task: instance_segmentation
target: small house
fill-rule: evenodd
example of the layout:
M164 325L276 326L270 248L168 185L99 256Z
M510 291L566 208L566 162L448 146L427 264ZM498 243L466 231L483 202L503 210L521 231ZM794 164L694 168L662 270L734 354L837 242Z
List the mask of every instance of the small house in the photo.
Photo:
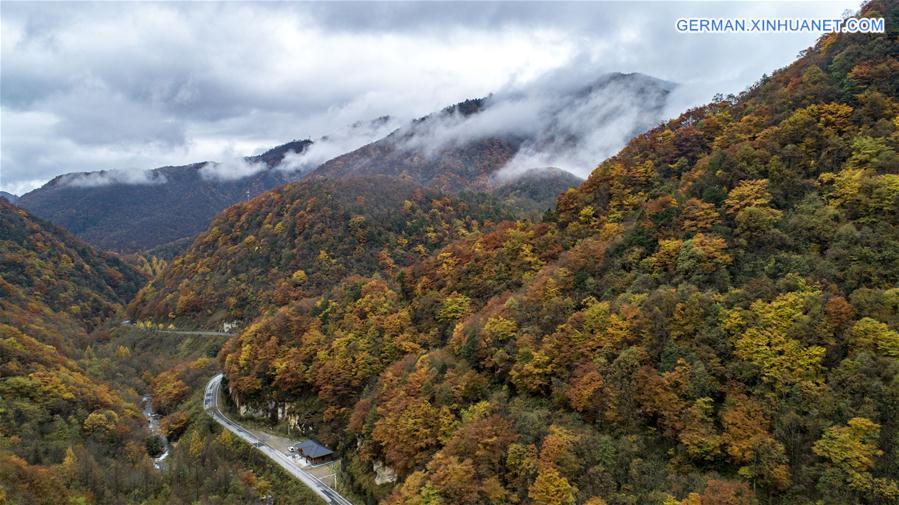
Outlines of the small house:
M334 459L334 452L314 440L306 440L306 441L296 444L292 448L294 453L298 454L307 460L309 463L314 465L324 463Z

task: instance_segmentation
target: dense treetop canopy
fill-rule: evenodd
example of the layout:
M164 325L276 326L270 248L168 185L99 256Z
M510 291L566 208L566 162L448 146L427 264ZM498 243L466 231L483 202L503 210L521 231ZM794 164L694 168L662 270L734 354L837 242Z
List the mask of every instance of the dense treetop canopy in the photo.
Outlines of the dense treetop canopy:
M760 81L747 92L692 110L640 137L598 167L584 184L565 193L543 223L519 222L471 233L403 269L382 270L375 276L346 278L316 297L281 300L225 347L221 357L234 395L263 406L272 399L322 419L325 440L343 449L360 491L391 503L816 503L893 503L899 500L896 406L899 402L899 174L896 3L874 1L862 13L887 17L885 35L828 34L792 65ZM375 485L370 474L384 463L399 473L396 485Z

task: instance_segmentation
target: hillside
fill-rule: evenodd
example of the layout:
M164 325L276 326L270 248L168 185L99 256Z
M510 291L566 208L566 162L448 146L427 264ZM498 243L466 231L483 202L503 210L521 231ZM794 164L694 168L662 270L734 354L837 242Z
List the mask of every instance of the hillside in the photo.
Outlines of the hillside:
M184 254L174 260L164 272L139 293L131 307L134 318L167 321L177 318L216 322L234 319L249 321L264 308L320 294L323 290L350 274L366 275L379 271L390 272L414 262L452 240L463 237L496 220L505 218L509 215L491 200L475 195L451 198L408 182L381 176L368 176L339 179L309 178L285 186L229 208L214 220L209 230L200 235Z
M345 154L345 146L355 147L390 130L395 121L387 116L351 125L343 132L313 141L293 141L256 156L217 165L207 163L159 168L142 173L93 172L66 174L21 197L17 204L103 249L129 253L177 249L206 228L218 211L304 176L311 171L320 177L343 178L364 175L388 175L451 194L463 191L492 191L504 168L515 174L556 161L570 163L573 168L586 168L584 160L570 154L598 150L605 152L657 124L673 84L638 74L609 74L585 85L569 88L518 91L462 102L412 122L384 137ZM524 216L548 208L556 195L535 202L521 192L510 200ZM282 163L289 153L305 153L302 163L294 167L295 158Z
M59 228L32 217L27 211L0 201L0 290L1 322L17 327L46 344L51 344L62 350L69 349L75 337L93 329L109 318L135 295L146 279L117 257L96 251Z
M525 217L539 218L545 211L555 207L556 201L561 194L572 188L579 186L583 180L568 172L552 167L530 169L511 179L497 183L490 191L492 195Z
M22 196L16 204L72 232L80 238L102 249L124 252L135 252L150 249L195 235L206 228L214 216L226 207L298 178L301 174L275 169L289 152L301 152L311 145L311 141L295 141L272 149L258 156L245 159L246 164L262 163L267 168L249 176L233 179L212 178L205 171L206 163L158 168L147 172L144 181L118 181L114 174L101 172L63 175L55 178L40 188Z
M220 358L235 400L319 427L316 436L341 451L358 492L383 503L666 504L899 504L899 415L899 212L899 88L897 84L899 3L873 0L862 9L865 16L885 15L888 35L829 34L788 67L762 80L741 96L697 108L631 141L619 154L601 164L581 187L567 191L546 223L504 223L492 231L470 234L393 275L347 278L317 299L280 302L225 346Z
M5 200L9 203L15 204L17 201L19 197L13 194L6 192L0 191L0 199L4 199Z
M61 474L50 470L50 466L62 464L76 444L105 444L107 440L121 441L137 420L135 413L110 386L91 376L76 361L77 350L86 342L88 332L121 309L123 305L146 280L115 257L96 251L53 226L32 218L27 212L0 200L0 361L0 483L0 490L11 503L55 503L67 494Z
M405 178L422 185L448 193L490 190L502 169L510 165L518 171L547 166L547 159L561 161L592 144L614 146L656 125L673 84L638 74L609 74L580 87L555 89L551 92L541 91L507 93L462 102L415 121L384 138L324 163L312 174L328 177L345 177L351 175L377 174Z
M298 483L286 479L251 448L237 444L233 439L210 434L208 417L201 410L198 396L201 386L218 368L211 356L221 347L222 339L157 333L109 323L110 317L123 315L122 306L146 280L113 256L96 251L60 229L30 216L27 212L0 201L0 439L0 503L14 505L161 503L176 505L198 503L198 496L209 502L233 505L259 502L266 494L275 494L281 503L317 503L308 490ZM150 457L159 455L155 437L149 436L138 403L144 393L152 392L156 408L170 415L161 422L171 444L163 472Z

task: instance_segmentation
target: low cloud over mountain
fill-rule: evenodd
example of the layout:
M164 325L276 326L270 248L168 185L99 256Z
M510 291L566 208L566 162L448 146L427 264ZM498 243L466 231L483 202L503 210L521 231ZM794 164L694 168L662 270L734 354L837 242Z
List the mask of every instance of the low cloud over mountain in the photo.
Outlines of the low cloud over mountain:
M639 74L612 73L591 78L573 68L565 68L526 86L505 89L482 100L476 100L428 117L412 126L407 132L402 144L406 149L419 151L428 156L436 156L444 150L487 138L519 139L521 143L515 155L496 176L508 178L532 168L554 166L584 178L599 163L613 154L635 135L656 125L662 120L675 84Z
M676 85L640 74L608 74L590 77L582 72L561 72L526 86L505 88L485 98L467 100L407 124L384 139L328 161L313 173L317 175L339 177L360 174L379 174L405 177L442 191L485 190L532 168L557 167L583 178L598 164L623 146L633 136L654 126L664 118Z
M86 188L119 184L142 185L164 184L168 181L164 174L160 172L152 170L136 170L132 171L124 170L105 170L105 171L65 174L56 179L56 184L64 186L81 187Z

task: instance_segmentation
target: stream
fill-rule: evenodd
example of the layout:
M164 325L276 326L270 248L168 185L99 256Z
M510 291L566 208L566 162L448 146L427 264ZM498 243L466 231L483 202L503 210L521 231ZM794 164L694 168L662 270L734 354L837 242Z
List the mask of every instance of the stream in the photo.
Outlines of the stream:
M151 434L159 437L163 442L163 452L157 457L153 458L153 462L154 466L157 470L161 469L164 461L169 455L170 447L167 439L160 429L158 416L153 409L152 395L144 395L142 401L144 406L143 413L148 423L148 429Z

